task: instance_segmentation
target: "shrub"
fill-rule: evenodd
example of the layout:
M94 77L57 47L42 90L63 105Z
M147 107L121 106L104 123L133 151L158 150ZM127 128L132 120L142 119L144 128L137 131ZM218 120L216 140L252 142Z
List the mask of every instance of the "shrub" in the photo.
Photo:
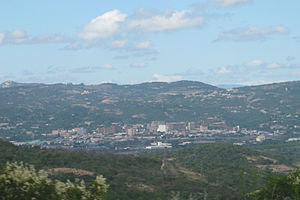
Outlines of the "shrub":
M257 200L271 200L275 199L278 200L282 200L289 199L296 200L300 199L300 169L297 169L287 175L279 177L269 177L264 186L258 190L253 192L249 194L248 195L249 198Z
M76 179L74 183L68 180L66 183L56 180L54 181L49 178L47 172L43 170L36 170L33 165L28 165L21 162L19 163L16 162L12 163L7 163L5 167L0 171L0 199L3 200L36 200L40 199L47 200L55 200L53 199L62 200L104 200L104 195L108 188L103 177L98 175L91 186L87 187L83 180Z

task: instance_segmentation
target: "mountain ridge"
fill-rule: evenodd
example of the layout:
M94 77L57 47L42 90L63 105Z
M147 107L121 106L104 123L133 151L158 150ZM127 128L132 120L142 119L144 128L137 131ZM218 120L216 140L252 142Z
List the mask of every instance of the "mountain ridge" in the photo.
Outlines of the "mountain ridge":
M71 83L58 83L60 82L54 83L33 83L35 82L26 83L18 82L10 80L8 80L1 83L0 84L0 88L12 87L27 86L48 85L64 85L85 86L99 86L103 85L112 86L124 86L128 87L132 86L155 85L171 85L185 83L193 83L193 84L210 86L222 89L228 89L246 87L257 87L276 84L283 84L287 83L300 82L300 80L289 81L275 82L263 84L253 85L230 84L219 84L217 85L209 84L199 81L187 80L183 80L168 82L153 81L149 82L145 82L133 84L128 84L108 83L91 84L77 83L79 84Z
M275 127L281 127L279 131L288 132L295 132L300 125L297 120L300 115L300 81L267 84L259 86L250 86L225 90L205 83L193 81L180 81L171 83L157 82L132 85L104 84L97 85L71 84L11 84L11 87L0 88L0 123L8 123L7 128L0 129L0 134L8 136L29 131L37 134L48 133L56 129L71 129L77 127L85 127L93 131L101 125L109 125L113 123L133 124L142 123L149 123L156 120L170 122L200 122L208 127L215 123L221 123L226 128L237 126L252 129L273 132ZM87 127L86 122L91 122Z

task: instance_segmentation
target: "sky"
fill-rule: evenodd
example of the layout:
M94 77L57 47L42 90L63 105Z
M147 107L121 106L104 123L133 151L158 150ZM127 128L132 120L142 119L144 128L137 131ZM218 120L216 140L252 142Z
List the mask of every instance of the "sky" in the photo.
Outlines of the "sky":
M53 0L49 1L31 0L22 1L18 0L1 1L0 10L0 83L9 80L18 82L51 83L73 83L96 84L105 83L132 84L158 81L169 82L183 80L193 80L215 85L226 84L251 85L300 80L300 0L168 0L164 1L158 0L112 0L108 1L100 0Z

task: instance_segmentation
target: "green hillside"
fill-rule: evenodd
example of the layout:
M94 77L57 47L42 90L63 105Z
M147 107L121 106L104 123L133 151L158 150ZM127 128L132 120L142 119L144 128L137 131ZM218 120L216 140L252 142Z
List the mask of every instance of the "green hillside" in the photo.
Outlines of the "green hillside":
M293 165L287 165L282 161L264 155L258 152L235 146L222 144L204 145L196 146L171 152L166 152L144 155L124 155L104 154L84 152L78 152L62 150L48 150L36 148L24 147L17 147L5 142L0 142L0 162L2 166L8 161L23 161L27 163L35 165L38 169L45 169L54 177L63 180L69 179L73 180L77 177L85 179L88 182L94 179L96 175L102 174L110 185L110 189L107 195L106 199L171 199L172 195L174 196L178 195L183 199L190 197L197 199L201 199L205 196L210 197L207 199L240 199L244 193L251 191L256 187L265 176L274 172L286 172L292 169Z
M274 173L285 173L291 170L296 166L291 163L287 164L286 160L277 156L271 157L266 154L240 147L227 144L206 144L202 145L190 147L180 150L165 153L157 156L162 158L166 161L170 161L178 163L181 167L203 175L207 183L204 188L208 193L208 197L214 199L217 195L221 198L228 198L233 199L236 197L242 198L243 194L255 189L265 179L262 178Z
M277 144L265 144L261 145L249 146L249 148L250 148L257 151L268 154L269 155L280 157L280 158L285 160L285 162L288 162L297 166L300 167L300 141L296 141L294 142L285 143Z

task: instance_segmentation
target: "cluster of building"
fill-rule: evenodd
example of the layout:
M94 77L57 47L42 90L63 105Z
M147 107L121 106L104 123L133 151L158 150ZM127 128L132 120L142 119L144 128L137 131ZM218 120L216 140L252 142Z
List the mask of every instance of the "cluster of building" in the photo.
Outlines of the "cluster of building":
M88 130L82 127L75 128L68 130L61 129L57 130L52 130L50 133L44 134L44 141L38 140L27 142L30 145L40 145L47 148L67 148L72 149L77 148L81 148L97 150L115 150L119 152L133 150L137 151L146 150L168 149L178 145L181 146L196 143L208 143L221 142L225 140L229 140L238 145L243 145L250 142L255 143L259 143L265 140L274 138L278 135L281 135L276 132L272 133L261 131L244 129L238 126L229 128L213 128L200 122L176 122L152 121L151 123L145 124L127 124L115 123L108 127L102 126L94 130ZM25 143L14 142L15 144L20 145Z
M55 136L68 137L74 135L74 134L83 135L87 133L87 129L80 127L82 128L74 128L70 130L58 129L60 130L54 130L50 133L46 134L49 136Z

